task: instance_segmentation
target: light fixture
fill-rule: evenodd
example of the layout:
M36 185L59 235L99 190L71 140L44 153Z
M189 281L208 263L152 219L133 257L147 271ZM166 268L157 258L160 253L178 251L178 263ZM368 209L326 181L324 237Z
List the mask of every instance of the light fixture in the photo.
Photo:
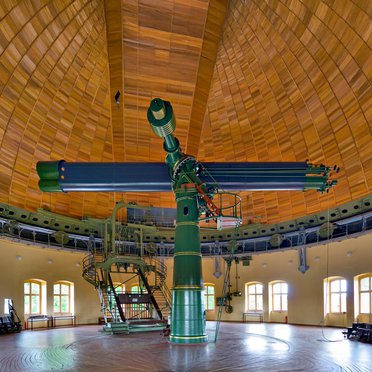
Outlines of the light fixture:
M16 260L18 261L20 261L24 258L20 255L16 255Z
M263 263L262 266L262 267L266 268L267 267L267 263Z
M346 254L347 257L351 257L353 254L353 252L352 251L348 251Z
M52 264L53 262L53 260L52 259L48 259L47 263L48 261L48 264Z
M81 265L78 261L75 265L76 267L80 267Z
M320 257L318 256L317 255L314 259L314 261L319 262L320 261Z

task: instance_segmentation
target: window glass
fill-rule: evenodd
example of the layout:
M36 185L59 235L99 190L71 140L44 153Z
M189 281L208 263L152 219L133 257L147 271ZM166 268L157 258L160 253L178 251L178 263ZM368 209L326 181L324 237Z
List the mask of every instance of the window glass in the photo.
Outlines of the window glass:
M363 313L370 313L370 297L369 293L361 293L360 300L360 312Z
M341 306L340 311L342 312L346 312L346 293L341 293Z
M273 285L273 293L277 293L277 294L281 293L281 283L277 283Z
M347 284L346 280L342 279L344 280L340 280L341 292L346 292L347 290Z
M40 307L40 297L38 296L32 295L31 298L31 314L37 314L41 311L39 311Z
M207 307L208 311L209 309L213 309L214 307L214 297L212 296L208 296L208 302Z
M359 312L365 314L372 314L372 276L370 273L368 276L362 277L359 281L359 291L360 301Z
M340 294L338 293L332 293L331 296L331 312L335 313L339 313L341 309L340 308Z
M60 283L55 283L53 287L54 289L53 308L53 312L56 313L69 313L71 312L70 305L71 285L68 283L58 282Z
M288 284L285 282L280 282L278 283L274 283L272 286L273 297L272 298L272 310L275 311L287 311L287 304Z
M25 314L29 314L30 312L30 296L24 296L24 312Z
M215 305L214 287L215 286L206 284L205 287L204 291L205 301L206 310L214 310L215 306Z
M68 295L69 293L70 286L65 284L61 284L61 294L63 294Z
M340 292L340 280L334 280L332 281L331 282L331 292Z
M281 302L280 304L281 295L277 295L276 293L273 297L273 310L276 311L280 311L281 309Z
M31 290L32 294L39 294L40 292L40 285L37 283L31 283Z
M255 296L249 296L248 303L248 309L251 310L255 310L256 305Z
M255 292L255 287L256 289L255 285L249 285L248 288L248 293L250 294L254 294Z
M281 297L282 304L280 305L282 306L281 310L283 311L287 311L287 295L285 294L284 293Z
M263 285L259 283L255 283L257 284L252 284L248 285L247 292L248 300L247 302L248 310L253 311L262 311L263 309L263 294L262 296L263 290Z
M141 286L132 286L131 288L131 292L134 293L147 293L147 290L144 288L139 287Z
M25 282L24 283L24 312L26 315L31 314L40 314L41 312L41 285L39 282L27 281Z
M262 312L263 308L263 297L264 296L261 295L257 296L257 310L261 310Z
M346 303L347 295L346 291L347 287L347 281L344 279L335 279L329 282L330 292L330 311L333 313L337 313L346 312Z
M117 294L122 293L124 293L124 289L122 285L118 285L120 286L115 287L115 290Z
M60 306L60 296L54 296L54 300L53 304L54 308L54 312L59 312Z
M65 312L65 313L69 311L69 297L67 296L61 296L61 312Z
M360 281L360 290L363 291L368 291L370 288L370 278L368 277L364 278L363 277Z

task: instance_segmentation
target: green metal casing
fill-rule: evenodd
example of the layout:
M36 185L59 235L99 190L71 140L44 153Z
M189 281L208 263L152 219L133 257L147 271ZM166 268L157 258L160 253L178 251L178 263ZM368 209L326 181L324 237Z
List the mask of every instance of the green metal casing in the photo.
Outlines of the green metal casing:
M59 173L61 165L65 161L61 160L62 161L40 162L37 163L37 172L40 178L39 185L40 190L44 192L57 192L62 191L59 184Z
M172 317L170 341L175 343L188 344L207 342L208 338L205 331L205 308L203 291L202 268L202 257L200 247L199 227L198 222L199 213L197 203L197 189L191 184L184 184L182 188L175 190L177 206L177 219L175 237L174 270L173 285Z
M202 260L199 231L199 211L197 203L198 192L196 188L196 183L201 183L196 176L194 168L195 159L186 155L181 151L178 140L172 134L176 126L171 104L156 97L151 103L147 116L154 133L164 139L164 148L167 153L166 161L172 175L172 188L176 196L177 212L175 238L174 269L172 299L172 305L170 342L181 344L191 344L207 342L208 337L205 331L205 311L202 274Z

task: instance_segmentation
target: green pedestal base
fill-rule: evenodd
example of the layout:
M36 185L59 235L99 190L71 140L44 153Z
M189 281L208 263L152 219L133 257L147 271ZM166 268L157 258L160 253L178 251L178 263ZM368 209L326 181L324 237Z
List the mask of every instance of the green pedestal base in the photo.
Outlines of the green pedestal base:
M170 336L169 338L169 342L173 343L182 344L191 344L204 343L208 342L208 335L204 335L200 336Z

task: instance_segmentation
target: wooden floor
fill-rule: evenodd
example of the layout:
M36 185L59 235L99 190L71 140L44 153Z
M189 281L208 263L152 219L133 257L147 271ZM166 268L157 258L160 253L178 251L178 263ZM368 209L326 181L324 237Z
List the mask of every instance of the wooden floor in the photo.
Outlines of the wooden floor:
M87 371L91 372L104 371L215 371L268 371L272 372L305 371L348 371L352 372L365 371L372 371L372 345L344 339L340 329L295 326L282 324L246 323L221 323L218 343L210 342L206 344L187 346L169 344L159 332L111 336L100 333L101 326L82 326L74 328L65 328L31 331L23 331L19 334L4 335L0 336L0 372L20 371L24 372L41 371ZM208 322L207 329L212 339L214 323Z

